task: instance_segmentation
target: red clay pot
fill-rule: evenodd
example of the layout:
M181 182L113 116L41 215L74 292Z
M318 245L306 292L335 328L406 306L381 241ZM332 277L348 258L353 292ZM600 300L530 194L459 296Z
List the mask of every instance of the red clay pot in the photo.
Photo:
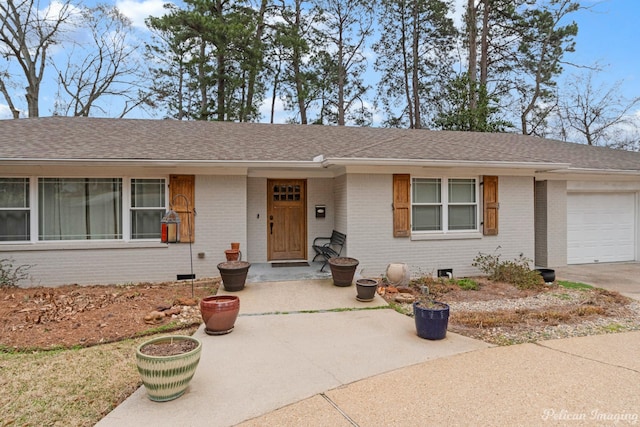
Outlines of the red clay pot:
M239 312L240 302L239 297L230 295L216 295L203 298L200 303L200 307L201 315L205 324L205 332L210 335L221 335L229 333L232 331Z
M229 249L231 250L225 250L225 254L227 262L228 261L238 261L240 256L240 254L239 250Z

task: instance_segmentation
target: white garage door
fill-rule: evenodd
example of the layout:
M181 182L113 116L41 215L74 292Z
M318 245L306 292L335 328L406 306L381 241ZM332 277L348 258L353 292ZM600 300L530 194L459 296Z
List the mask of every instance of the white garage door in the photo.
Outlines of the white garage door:
M635 259L635 241L636 237L635 226L636 210L635 193L569 193L567 201L567 216L568 246L567 262L571 264L606 262L631 261Z

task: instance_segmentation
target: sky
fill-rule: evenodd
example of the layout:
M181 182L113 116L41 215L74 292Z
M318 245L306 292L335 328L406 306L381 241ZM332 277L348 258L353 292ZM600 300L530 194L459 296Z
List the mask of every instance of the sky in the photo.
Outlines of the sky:
M640 97L640 47L638 33L638 19L640 15L640 0L582 0L582 5L589 9L575 12L571 17L578 23L579 31L576 40L576 52L565 55L567 62L584 66L600 65L603 69L595 83L609 85L622 80L621 93L627 97ZM167 0L106 0L106 3L115 4L134 24L141 32L147 31L143 20L150 15L158 16L164 13L163 4ZM57 87L50 81L44 82L41 91L40 116L52 115L54 98ZM0 119L7 119L11 117L3 99L0 97ZM465 0L455 0L458 13L454 18L460 23ZM268 121L271 99L267 99L263 111L263 121ZM565 79L580 70L570 66L565 66ZM147 114L141 112L126 117L135 118L155 118ZM276 116L278 121L284 121L287 114L282 112ZM640 109L634 112L640 122ZM371 82L373 86L377 82Z

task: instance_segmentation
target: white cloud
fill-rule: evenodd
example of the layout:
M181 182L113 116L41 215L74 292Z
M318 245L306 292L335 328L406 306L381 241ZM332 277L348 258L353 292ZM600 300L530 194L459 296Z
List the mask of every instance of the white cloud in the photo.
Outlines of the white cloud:
M10 110L8 106L3 104L0 104L0 120L3 119L12 119L12 115Z
M274 123L286 123L287 117L287 113L285 110L283 101L279 98L276 98L274 106ZM270 122L272 103L273 97L265 98L259 110L261 117L261 122L268 123Z
M162 6L167 2L163 0L145 0L141 1L131 0L118 0L116 3L117 8L126 16L130 19L135 27L146 28L144 20L150 16L158 17L164 15L168 11Z

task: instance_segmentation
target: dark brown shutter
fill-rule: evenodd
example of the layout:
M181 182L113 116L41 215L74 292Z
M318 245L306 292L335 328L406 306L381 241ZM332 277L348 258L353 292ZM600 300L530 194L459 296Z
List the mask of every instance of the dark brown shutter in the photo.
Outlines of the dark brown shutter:
M498 235L498 212L499 208L498 193L498 176L483 176L483 204L484 208L483 231L483 235Z
M180 228L180 242L195 242L195 217L194 213L195 203L195 175L171 175L169 185L170 203L174 211L178 213L181 221ZM191 230L188 229L190 224Z
M410 237L410 174L393 174L393 233L394 237Z

